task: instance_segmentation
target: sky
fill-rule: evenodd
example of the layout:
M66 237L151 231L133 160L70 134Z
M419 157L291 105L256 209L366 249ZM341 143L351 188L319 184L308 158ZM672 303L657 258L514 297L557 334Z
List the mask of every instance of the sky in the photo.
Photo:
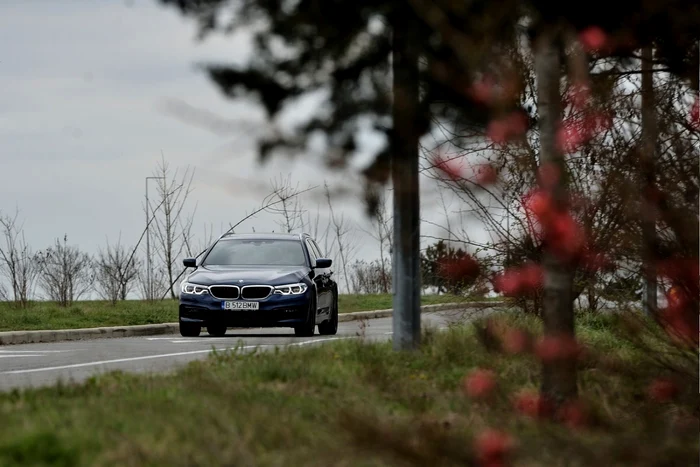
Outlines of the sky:
M95 0L91 1L3 0L0 8L0 212L11 213L19 209L28 242L36 251L50 245L55 238L67 235L69 242L90 253L121 235L122 243L135 244L145 224L143 208L145 177L153 174L162 156L172 168L182 171L188 166L195 170L190 205L195 210L194 233L202 236L206 224L218 231L258 207L269 190L269 180L282 175L302 187L322 184L326 180L334 191L344 187L352 191L335 199L336 209L361 228L369 229L360 200L359 177L352 173L336 174L325 171L315 155L295 160L279 158L261 167L256 160L253 135L262 130L262 113L248 102L226 100L196 65L203 62L244 63L249 53L248 35L216 36L197 42L194 22L153 1ZM355 235L357 258L375 259L377 247L359 228ZM279 229L272 215L264 215L242 225L242 231ZM194 125L184 115L205 115L215 129ZM314 212L322 193L318 189L303 201ZM435 202L431 186L425 185L424 205ZM382 142L366 139L368 151ZM310 104L293 109L313 111ZM363 164L361 156L354 166Z

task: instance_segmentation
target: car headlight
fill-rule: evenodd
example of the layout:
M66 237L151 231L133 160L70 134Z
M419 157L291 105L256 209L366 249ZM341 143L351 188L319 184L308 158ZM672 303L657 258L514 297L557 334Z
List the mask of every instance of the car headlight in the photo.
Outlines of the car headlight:
M182 293L187 294L194 294L196 295L209 294L209 287L203 285L195 284L184 281L181 285L181 289Z
M299 295L304 293L307 289L307 285L303 283L297 283L295 284L290 284L278 286L274 287L274 294L285 295Z

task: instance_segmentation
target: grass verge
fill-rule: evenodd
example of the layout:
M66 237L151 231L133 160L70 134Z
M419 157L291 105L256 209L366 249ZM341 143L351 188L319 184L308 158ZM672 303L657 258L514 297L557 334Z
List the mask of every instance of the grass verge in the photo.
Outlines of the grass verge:
M597 319L578 324L583 341L619 358L630 371L611 376L592 367L581 369L580 391L593 402L599 422L590 427L574 430L549 422L538 422L516 415L506 399L489 404L470 401L461 391L462 377L475 367L489 367L498 375L499 389L507 393L538 386L538 364L526 357L506 357L484 351L470 327L459 326L442 333L426 330L423 348L415 353L394 353L389 344L342 341L318 346L248 354L233 352L215 354L206 361L196 362L170 375L150 376L113 373L91 379L86 383L0 394L0 466L70 466L145 465L198 466L222 465L263 466L292 465L319 466L448 465L471 465L471 439L489 426L508 431L515 438L517 465L615 466L697 465L698 425L672 433L672 416L681 412L683 406L651 404L643 396L647 379L659 374L643 364L633 347L618 341ZM536 329L534 320L520 317L517 322ZM659 418L650 424L639 413L652 413Z
M156 301L152 303L138 300L120 301L114 305L105 301L80 301L68 307L61 307L51 302L33 302L25 309L21 309L8 302L0 302L0 331L69 329L97 327L154 324L176 322L178 318L178 302L174 300ZM349 295L339 295L339 309L342 313L392 308L392 298L391 294ZM448 295L424 295L422 298L423 304L436 304L453 302L467 299Z

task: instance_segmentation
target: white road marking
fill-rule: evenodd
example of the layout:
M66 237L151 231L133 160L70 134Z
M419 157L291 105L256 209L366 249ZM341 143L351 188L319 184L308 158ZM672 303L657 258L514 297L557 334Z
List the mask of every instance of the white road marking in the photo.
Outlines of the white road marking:
M125 358L92 362L65 365L49 367L0 372L0 374L20 374L40 372L78 368L116 363L122 363L152 359L173 357L208 353L212 352L211 348L206 350L200 350L162 354ZM282 344L282 346L297 346L342 339L351 339L356 337L337 337L335 338L325 338L287 344ZM223 349L216 349L219 350L250 349L263 346L268 346L271 344L258 344L239 347L230 347Z
M5 355L0 354L0 358L7 358L26 357L41 357L46 355L40 354L3 354Z
M0 350L0 354L12 354L33 353L39 353L43 354L54 353L61 353L84 350L82 349L73 349L69 350L31 350L33 351L25 350Z

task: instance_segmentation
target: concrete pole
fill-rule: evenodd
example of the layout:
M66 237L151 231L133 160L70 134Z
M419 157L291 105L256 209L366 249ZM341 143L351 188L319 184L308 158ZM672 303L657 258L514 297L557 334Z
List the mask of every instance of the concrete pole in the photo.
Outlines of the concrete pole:
M413 35L417 34L418 28L412 26L413 12L407 4L395 13L393 24L393 47L392 60L393 82L393 129L391 145L391 171L393 190L394 247L393 252L393 346L395 350L414 350L419 347L421 334L420 299L420 211L419 186L419 132L417 122L419 115L419 80L418 53Z

